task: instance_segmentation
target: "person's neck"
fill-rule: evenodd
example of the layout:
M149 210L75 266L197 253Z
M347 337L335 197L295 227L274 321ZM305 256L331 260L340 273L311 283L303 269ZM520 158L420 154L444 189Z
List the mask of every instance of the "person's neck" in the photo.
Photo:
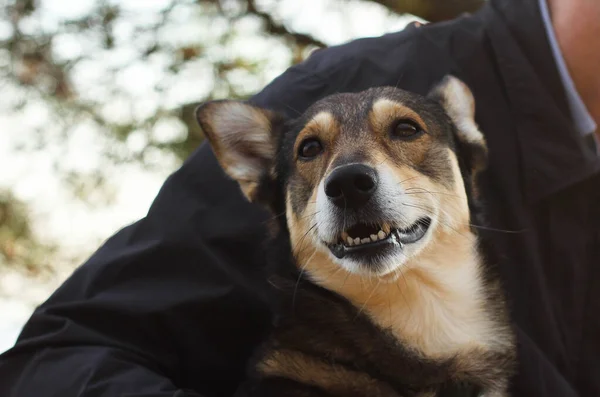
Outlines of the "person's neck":
M591 115L599 126L600 124L600 43L599 39L600 35L600 2L596 0L547 0L557 40L571 76L577 90ZM600 128L596 132L600 138Z

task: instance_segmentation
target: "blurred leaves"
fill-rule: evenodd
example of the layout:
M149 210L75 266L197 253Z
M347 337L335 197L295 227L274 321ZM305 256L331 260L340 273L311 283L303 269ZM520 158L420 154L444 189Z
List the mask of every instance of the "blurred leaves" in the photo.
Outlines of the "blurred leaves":
M9 192L4 190L0 190L0 266L18 267L25 270L32 275L36 275L49 270L49 258L55 252L55 247L40 243L31 230L31 220L26 205L18 200Z
M187 133L170 142L155 142L151 137L151 132L156 123L163 118L185 114L188 104L181 101L160 102L160 98L170 90L169 80L177 80L176 75L187 74L189 78L204 80L206 86L195 95L196 103L219 97L239 98L247 96L266 83L267 79L261 76L269 60L253 60L233 54L230 49L248 29L248 18L255 18L260 22L252 33L270 35L296 53L300 53L308 47L325 45L307 35L292 32L257 7L253 0L221 2L210 0L169 2L154 15L153 21L136 21L134 16L117 6L100 0L86 16L60 21L50 29L44 27L37 1L17 0L5 6L3 18L10 23L12 34L0 42L9 61L0 67L0 79L29 91L21 92L24 97L40 99L58 123L62 124L62 139L68 138L71 129L84 122L90 122L115 143L125 143L130 133L142 131L148 136L147 145L176 156L180 162L187 157L202 138L186 118ZM134 69L144 70L145 65L155 66L152 72L155 84L150 93L159 104L146 112L136 110L136 103L142 95L123 88L117 80L127 79L124 74L136 78ZM100 95L86 95L86 88L74 81L104 60L113 65L106 70L93 72L100 75L93 90L100 91ZM199 35L192 40L181 40L172 36L185 13L196 17L183 18L192 31L192 24L205 25L209 37ZM115 161L144 161L144 156L137 152L132 155L115 155L114 145L107 154ZM118 106L119 119L111 117L113 100L126 106ZM115 37L115 30L129 30L127 39ZM13 111L28 104L13 100ZM289 57L282 61L289 66L293 60ZM219 27L211 32L209 25ZM65 52L61 47L73 47ZM246 84L251 79L255 79L254 84ZM41 136L42 144L48 140Z
M305 59L313 50L328 46L327 35L295 29L291 19L282 17L283 0L157 0L131 6L137 2L103 0L76 2L55 2L51 0L5 0L0 6L0 86L2 90L0 114L9 115L27 126L27 131L14 131L15 149L27 156L43 150L54 159L54 171L70 189L74 197L93 203L109 202L114 195L109 175L120 164L138 164L146 169L174 169L196 149L204 138L194 118L193 109L202 102L222 98L244 98L256 92L289 66ZM27 208L9 192L0 193L0 254L6 264L20 263L27 268L43 263L52 249L36 242ZM376 3L387 8L390 16L407 12L429 20L449 19L465 11L474 11L485 0L330 0L338 9ZM76 155L87 147L87 155Z

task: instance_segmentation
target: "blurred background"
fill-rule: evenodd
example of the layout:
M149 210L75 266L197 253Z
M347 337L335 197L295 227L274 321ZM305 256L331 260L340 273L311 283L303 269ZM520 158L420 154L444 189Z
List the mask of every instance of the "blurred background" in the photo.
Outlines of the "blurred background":
M77 0L0 0L0 353L10 347L33 309L47 298L52 291L107 238L122 227L144 216L162 183L203 140L191 113L198 103L217 98L248 98L293 64L303 61L313 50L342 43L358 37L375 36L403 29L410 21L441 21L478 8L483 0Z

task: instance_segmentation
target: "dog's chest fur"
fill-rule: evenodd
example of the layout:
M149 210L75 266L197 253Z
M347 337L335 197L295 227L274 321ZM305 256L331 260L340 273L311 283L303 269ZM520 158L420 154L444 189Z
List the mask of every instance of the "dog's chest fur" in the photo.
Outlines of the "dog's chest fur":
M375 324L389 331L399 340L430 358L443 359L465 351L479 348L490 349L504 349L511 344L510 335L503 321L503 313L490 305L494 302L496 286L490 285L483 278L479 255L475 249L476 239L467 227L456 232L456 237L440 238L435 246L422 253L419 259L419 266L411 266L410 262L390 279L367 279L342 272L336 272L322 279L316 280L318 284L345 297L369 317ZM312 261L318 261L319 255L312 255Z

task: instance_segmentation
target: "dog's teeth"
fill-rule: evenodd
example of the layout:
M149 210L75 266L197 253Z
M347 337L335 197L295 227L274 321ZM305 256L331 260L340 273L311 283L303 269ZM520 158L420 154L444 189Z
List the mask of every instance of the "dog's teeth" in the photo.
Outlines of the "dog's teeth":
M347 239L348 245L352 246L354 244L354 240L350 237L347 237Z
M385 224L384 224L382 228L382 230L387 236L391 230L389 225Z
M361 241L362 244L365 244L370 242L372 241L368 238L363 238Z
M359 238L355 238L354 240L354 244L358 244L357 245L361 243L361 239Z
M371 242L372 241L374 242L378 240L378 236L374 234L370 235Z
M347 241L349 238L349 234L348 236L347 232L343 231L345 232L342 232L341 237L343 241Z
M379 240L380 239L386 239L384 238L388 235L382 230L381 229L378 233Z

